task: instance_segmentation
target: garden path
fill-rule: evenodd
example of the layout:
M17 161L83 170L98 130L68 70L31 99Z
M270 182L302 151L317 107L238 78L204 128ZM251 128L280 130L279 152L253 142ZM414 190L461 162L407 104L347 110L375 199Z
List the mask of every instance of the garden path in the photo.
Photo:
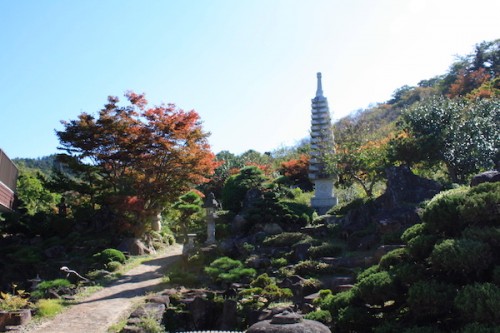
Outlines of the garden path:
M169 247L160 254L125 273L121 278L110 285L73 305L52 319L33 325L29 325L22 330L23 333L103 333L108 332L108 328L126 317L130 314L140 298L157 287L162 282L162 278L166 268L181 257L182 245L175 245Z

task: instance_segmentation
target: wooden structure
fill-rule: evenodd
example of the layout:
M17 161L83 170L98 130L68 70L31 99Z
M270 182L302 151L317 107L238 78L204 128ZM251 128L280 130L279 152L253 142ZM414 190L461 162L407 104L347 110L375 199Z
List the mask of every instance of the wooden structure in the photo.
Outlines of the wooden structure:
M16 187L18 172L17 168L4 152L0 148L0 212L7 212L12 210L13 206Z

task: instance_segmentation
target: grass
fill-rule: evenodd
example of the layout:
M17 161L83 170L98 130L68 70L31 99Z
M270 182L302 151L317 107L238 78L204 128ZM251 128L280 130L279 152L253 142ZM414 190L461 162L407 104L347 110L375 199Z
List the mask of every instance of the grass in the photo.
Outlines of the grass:
M37 301L35 305L37 309L37 317L42 318L52 318L63 310L65 305L62 300L58 299L41 299Z

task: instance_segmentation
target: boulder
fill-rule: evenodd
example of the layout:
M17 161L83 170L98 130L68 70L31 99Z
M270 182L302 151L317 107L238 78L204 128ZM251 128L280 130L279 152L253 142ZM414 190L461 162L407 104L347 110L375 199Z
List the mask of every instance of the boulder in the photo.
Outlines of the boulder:
M496 182L500 181L500 171L496 170L490 170L476 175L471 179L470 186L473 187L485 182Z
M155 253L155 252L154 248L151 248L145 245L140 239L136 238L128 238L124 240L118 245L117 249L123 252L127 252L131 255L143 255Z
M263 332L268 333L301 333L305 332L324 333L331 333L331 331L323 324L319 322L311 320L303 319L302 316L292 312L284 311L286 312L276 315L270 320L261 321L253 325L247 329L246 333L259 333Z

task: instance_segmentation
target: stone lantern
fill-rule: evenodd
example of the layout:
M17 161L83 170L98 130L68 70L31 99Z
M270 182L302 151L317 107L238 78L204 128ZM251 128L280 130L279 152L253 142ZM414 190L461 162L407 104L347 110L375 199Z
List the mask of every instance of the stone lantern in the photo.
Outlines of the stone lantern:
M287 311L282 312L282 313L275 315L272 319L259 322L253 325L247 329L246 333L317 333L331 333L331 331L323 324L317 321L304 319L298 314Z
M210 245L216 243L215 234L215 227L216 211L219 207L219 203L217 202L213 193L210 193L207 197L205 201L203 206L206 211L207 233L207 237L206 244Z

